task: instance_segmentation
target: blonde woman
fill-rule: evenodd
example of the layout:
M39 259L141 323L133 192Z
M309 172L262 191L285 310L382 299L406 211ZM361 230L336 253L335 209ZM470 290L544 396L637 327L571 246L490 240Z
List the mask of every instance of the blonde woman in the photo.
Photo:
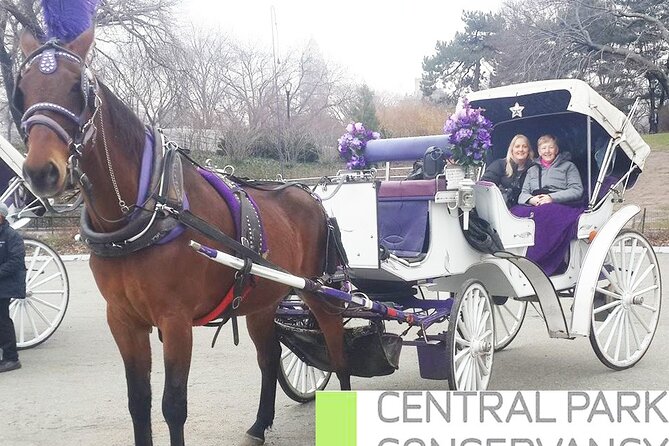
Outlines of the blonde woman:
M534 156L529 139L525 135L517 134L511 141L509 145L506 157L501 159L496 160L489 165L481 179L485 181L493 182L498 186L505 198L508 206L515 205L520 194L527 170L533 163Z

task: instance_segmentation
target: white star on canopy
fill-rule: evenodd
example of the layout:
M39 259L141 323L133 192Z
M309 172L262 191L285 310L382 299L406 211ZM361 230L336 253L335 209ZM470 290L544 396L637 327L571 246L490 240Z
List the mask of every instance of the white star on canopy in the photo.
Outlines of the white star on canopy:
M520 103L516 102L514 106L509 108L509 109L512 113L512 114L511 118L520 117L522 118L522 111L523 111L525 107L518 104Z

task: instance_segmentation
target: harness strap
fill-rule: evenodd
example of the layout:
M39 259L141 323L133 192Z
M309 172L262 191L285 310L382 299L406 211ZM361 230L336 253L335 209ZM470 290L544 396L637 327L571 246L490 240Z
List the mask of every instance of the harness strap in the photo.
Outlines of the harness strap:
M247 247L218 229L214 227L204 220L191 213L190 211L186 210L180 212L173 210L175 218L181 223L201 233L207 237L223 244L228 248L236 252L244 258L248 258L257 264L270 267L285 272L285 270L274 264L255 251Z

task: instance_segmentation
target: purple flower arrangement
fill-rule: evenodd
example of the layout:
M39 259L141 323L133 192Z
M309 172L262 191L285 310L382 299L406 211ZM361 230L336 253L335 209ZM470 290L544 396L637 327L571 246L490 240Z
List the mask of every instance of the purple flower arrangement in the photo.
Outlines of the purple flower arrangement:
M449 142L453 145L451 149L450 159L455 163L462 166L475 166L482 165L485 161L485 157L492 144L491 142L492 122L483 116L481 108L473 109L470 105L468 99L463 99L461 108L454 113L447 121L444 126L444 133L449 135Z
M364 169L367 165L364 155L364 151L368 141L380 138L380 134L366 129L362 123L349 123L346 128L346 133L339 138L338 143L338 150L341 158L345 160L348 169Z

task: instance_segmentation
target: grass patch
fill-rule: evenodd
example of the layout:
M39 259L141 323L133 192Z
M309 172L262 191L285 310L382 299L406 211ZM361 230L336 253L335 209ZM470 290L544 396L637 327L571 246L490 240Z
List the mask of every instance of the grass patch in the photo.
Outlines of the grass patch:
M669 151L669 133L659 133L655 134L649 134L643 135L643 139L650 145L653 151Z

